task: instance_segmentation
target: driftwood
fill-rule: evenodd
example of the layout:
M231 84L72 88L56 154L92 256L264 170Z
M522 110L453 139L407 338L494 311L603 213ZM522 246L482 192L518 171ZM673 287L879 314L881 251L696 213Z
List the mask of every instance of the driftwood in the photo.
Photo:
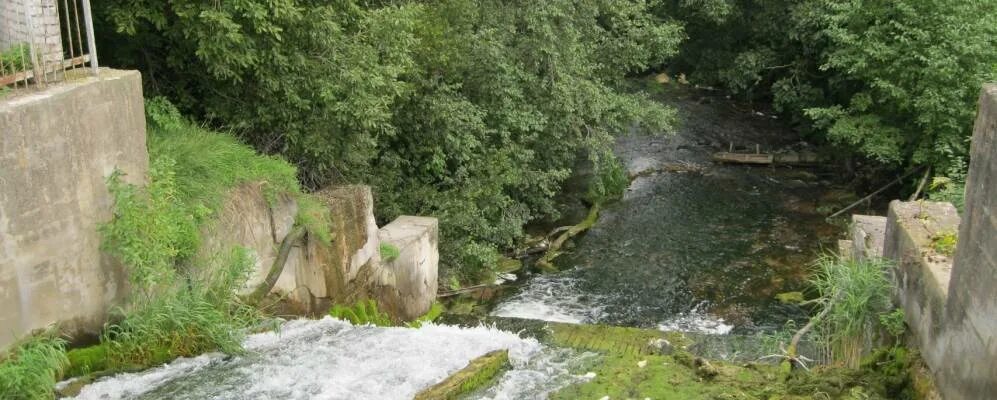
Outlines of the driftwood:
M556 271L557 269L551 262L560 254L559 250L567 240L589 229L595 224L598 219L601 205L597 203L591 207L587 216L583 221L565 230L554 240L550 244L546 252L535 264L545 271Z
M253 290L254 291L243 299L251 304L257 303L261 300L272 290L283 270L291 250L295 244L304 238L306 231L304 227L300 226L295 226L282 241L276 258L263 282Z

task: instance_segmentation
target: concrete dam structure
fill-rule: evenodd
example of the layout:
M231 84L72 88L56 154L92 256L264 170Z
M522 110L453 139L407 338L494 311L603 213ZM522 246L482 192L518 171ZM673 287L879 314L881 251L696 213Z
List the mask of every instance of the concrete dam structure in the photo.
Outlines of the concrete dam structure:
M111 219L113 202L105 180L116 170L124 171L125 182L144 186L149 167L141 77L138 72L102 69L99 77L85 77L0 99L0 350L36 331L54 326L71 338L98 335L115 306L122 306L129 291L125 267L103 250L98 227ZM294 246L270 295L281 300L282 314L314 315L326 312L330 304L375 299L392 317L408 321L428 311L437 293L438 231L436 218L405 216L379 229L374 218L372 193L367 186L330 187L316 194L330 213L333 241L329 246L308 239ZM269 203L259 185L245 184L230 190L211 230L202 232L202 254L238 245L249 250L256 262L248 285L262 281L276 256L276 249L293 227L298 205L287 195ZM379 249L382 242L396 247L401 255L392 261L381 260Z

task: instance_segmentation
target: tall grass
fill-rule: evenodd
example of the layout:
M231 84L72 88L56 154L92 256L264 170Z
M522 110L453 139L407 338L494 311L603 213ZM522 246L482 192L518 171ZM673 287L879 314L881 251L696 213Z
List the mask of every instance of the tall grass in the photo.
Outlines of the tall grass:
M818 322L820 341L827 345L834 360L852 368L858 368L864 349L869 348L880 332L882 316L891 313L894 308L890 300L891 285L886 275L891 264L883 260L876 259L859 262L827 255L820 258L817 263L817 270L811 281L821 296L819 300L822 307L831 309L822 321Z
M301 205L296 221L325 243L331 240L327 227L328 215L320 204L301 192L294 167L281 159L259 155L229 135L209 131L192 124L165 100L154 99L147 102L151 167L148 185L142 188L123 182L120 173L110 177L109 187L115 199L114 218L101 228L105 248L126 264L133 293L130 304L121 310L121 321L107 329L102 337L103 355L109 360L102 367L113 369L126 369L157 364L181 356L190 356L209 351L240 352L243 333L259 316L254 308L242 302L235 293L245 282L254 263L246 249L236 248L226 253L207 256L199 255L200 232L214 220L228 190L245 183L262 183L267 201L274 202L280 194L296 197Z
M3 358L0 358L0 398L7 400L45 400L54 398L53 387L69 363L64 352L65 342L58 338L44 335L30 339L13 350Z

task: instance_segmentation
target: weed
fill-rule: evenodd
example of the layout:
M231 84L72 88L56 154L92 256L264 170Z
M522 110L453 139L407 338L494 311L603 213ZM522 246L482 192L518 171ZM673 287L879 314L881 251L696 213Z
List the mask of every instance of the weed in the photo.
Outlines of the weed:
M389 316L378 309L377 303L374 300L370 299L365 301L360 301L349 307L340 305L333 306L329 313L330 316L340 319L349 321L355 325L393 326L394 323Z
M444 308L442 304L438 302L433 302L428 312L422 316L413 321L405 324L407 326L413 328L419 328L425 323L434 321L442 315Z
M956 232L941 232L932 237L932 248L938 253L947 256L952 256L955 252L958 239Z
M68 363L64 352L65 344L63 340L46 335L42 335L30 339L11 351L0 363L0 391L5 399L28 400L37 400L54 399L52 388L61 377Z
M827 255L820 258L817 263L818 270L811 281L821 295L819 301L822 306L832 308L826 317L818 323L822 326L820 339L830 347L833 358L852 368L858 367L863 348L873 339L870 334L878 331L881 315L891 312L893 308L890 298L891 285L886 276L889 264L883 260L875 259L862 261L846 260Z

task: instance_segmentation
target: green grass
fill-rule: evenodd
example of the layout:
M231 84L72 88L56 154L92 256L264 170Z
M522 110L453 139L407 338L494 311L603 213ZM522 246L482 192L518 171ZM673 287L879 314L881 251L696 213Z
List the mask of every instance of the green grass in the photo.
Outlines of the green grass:
M11 74L29 69L31 66L28 56L30 53L30 47L26 44L22 43L22 44L15 45L0 53L0 63L2 63L3 68L0 72L0 76Z
M65 344L63 340L46 335L42 335L30 339L17 347L0 359L0 394L4 400L37 400L54 399L53 388L57 380L61 378L68 362L64 352Z
M886 276L890 263L877 259L858 262L851 260L844 260L834 256L827 255L820 258L817 263L818 270L810 281L821 295L820 302L822 307L832 307L827 315L819 324L820 339L831 349L831 354L834 360L852 368L858 368L863 349L878 338L873 336L881 329L881 316L892 312L894 308L890 299L891 285Z
M328 225L328 213L321 203L300 191L294 166L276 157L261 156L232 136L203 129L184 119L172 105L162 99L152 99L146 103L149 125L148 145L150 156L150 169L147 186L141 187L125 183L120 172L109 178L109 187L115 199L113 219L101 227L104 248L126 265L132 290L129 304L120 310L120 321L103 332L101 347L71 353L73 374L103 371L122 371L152 366L183 356L191 356L210 351L240 353L244 331L259 317L259 312L236 296L236 289L245 283L254 262L248 251L238 247L207 256L198 255L202 232L216 217L227 193L243 183L262 184L264 194L271 205L285 195L296 199L300 207L295 221L320 241L328 244L332 240Z

